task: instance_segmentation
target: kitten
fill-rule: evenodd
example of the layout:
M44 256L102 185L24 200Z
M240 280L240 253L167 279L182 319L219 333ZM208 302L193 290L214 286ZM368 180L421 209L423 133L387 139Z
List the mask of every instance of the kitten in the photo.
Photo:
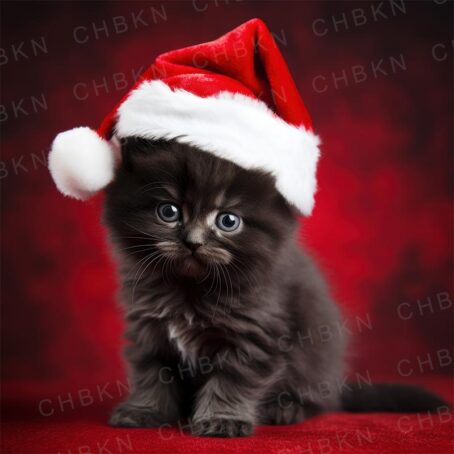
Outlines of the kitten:
M380 394L393 393L389 388L371 387L342 393L344 341L342 335L340 315L321 276L297 242L298 224L294 211L275 188L273 176L260 171L248 170L190 146L171 141L151 141L130 137L122 143L122 164L106 194L104 218L119 266L122 283L122 302L127 323L127 339L126 356L129 363L132 388L129 398L115 409L110 421L113 426L134 427L157 427L189 419L192 433L203 436L245 436L251 434L256 424L291 424L317 413L344 407L350 410L366 410ZM423 401L422 408L434 408L444 403L436 397L418 390L410 390L409 400L415 402L416 393Z

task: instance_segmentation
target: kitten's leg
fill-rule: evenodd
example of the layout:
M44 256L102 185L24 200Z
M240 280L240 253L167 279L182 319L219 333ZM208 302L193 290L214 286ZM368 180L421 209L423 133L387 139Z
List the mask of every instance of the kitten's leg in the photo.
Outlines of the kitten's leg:
M156 360L149 362L146 368L141 369L137 368L133 371L132 390L130 395L127 400L119 404L114 410L109 422L112 426L123 427L158 427L163 424L174 423L178 420L180 416L179 407L181 395L180 385L175 375L171 372L171 368Z
M274 381L274 377L278 372L280 366L278 361L273 362L268 358L260 361L242 358L235 352L231 351L224 355L222 359L213 360L213 372L197 393L195 403L195 410L191 423L192 434L199 436L224 437L232 437L247 436L251 434L257 419L257 406L261 396L266 392L266 388Z

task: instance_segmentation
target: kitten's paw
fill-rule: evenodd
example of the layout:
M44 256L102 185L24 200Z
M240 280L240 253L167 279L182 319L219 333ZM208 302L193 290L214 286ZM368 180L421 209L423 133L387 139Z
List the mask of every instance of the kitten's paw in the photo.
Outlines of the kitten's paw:
M262 415L261 421L263 424L276 425L285 425L294 424L303 421L305 418L305 413L303 407L299 404L295 402L290 402L283 406L279 405L276 403L268 404L262 407L261 411Z
M305 417L303 408L298 405L294 405L289 408L280 408L276 409L274 416L272 420L272 424L279 425L285 425L294 424L303 421Z
M109 425L116 427L126 427L131 428L158 427L165 423L168 423L163 416L151 408L135 406L127 403L122 403L115 408L109 420Z
M192 434L197 436L212 437L242 437L251 435L253 428L253 424L249 422L222 418L214 418L209 420L204 420L194 421L191 426Z

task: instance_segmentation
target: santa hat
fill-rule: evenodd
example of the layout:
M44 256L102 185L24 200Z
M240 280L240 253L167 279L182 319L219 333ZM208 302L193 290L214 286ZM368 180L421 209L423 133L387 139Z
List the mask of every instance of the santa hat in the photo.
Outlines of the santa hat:
M150 139L166 139L196 146L206 152L233 162L246 169L260 169L273 174L278 191L303 214L309 215L313 209L316 186L316 168L319 155L319 139L312 131L310 118L284 60L270 32L261 20L253 19L214 41L161 54L142 75L136 84L105 119L97 131L84 127L77 128L58 134L52 145L49 157L49 168L57 187L63 194L84 200L107 186L115 178L115 171L120 162L119 139L132 136Z

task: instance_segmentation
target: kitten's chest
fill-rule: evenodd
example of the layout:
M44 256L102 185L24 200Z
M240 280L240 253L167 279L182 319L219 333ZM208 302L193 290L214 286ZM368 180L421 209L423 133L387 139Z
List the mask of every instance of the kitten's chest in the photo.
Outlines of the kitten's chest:
M184 314L167 322L167 333L169 341L174 347L179 355L182 361L191 365L191 367L198 368L200 361L209 360L213 354L222 343L225 343L226 337L225 331L206 320L198 320L193 316L189 314Z

